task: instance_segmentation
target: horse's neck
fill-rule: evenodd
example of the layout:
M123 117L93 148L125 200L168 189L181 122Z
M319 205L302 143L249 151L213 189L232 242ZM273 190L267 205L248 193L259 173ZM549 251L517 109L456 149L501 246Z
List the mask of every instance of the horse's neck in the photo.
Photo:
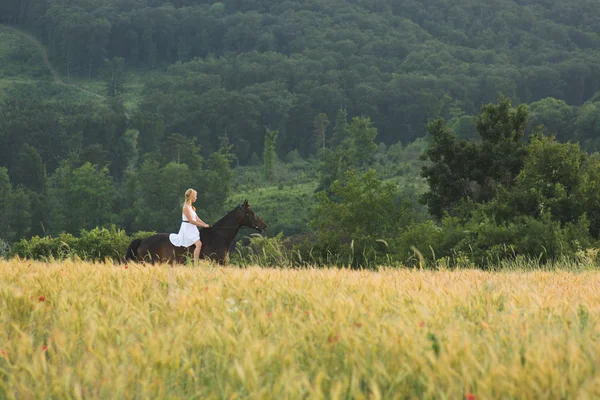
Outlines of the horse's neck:
M237 220L235 216L235 210L227 214L219 220L213 225L213 228L223 228L213 230L213 232L219 232L219 236L224 240L228 249L230 247L239 231L241 226Z

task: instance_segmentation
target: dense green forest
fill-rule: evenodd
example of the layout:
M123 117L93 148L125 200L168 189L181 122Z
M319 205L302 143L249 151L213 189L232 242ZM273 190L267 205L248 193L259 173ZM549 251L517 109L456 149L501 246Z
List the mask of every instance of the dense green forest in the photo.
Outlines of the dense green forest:
M182 194L189 186L199 189L199 210L211 222L246 197L266 220L271 237L282 231L286 248L363 263L377 260L405 262L415 256L414 246L434 258L468 256L473 261L524 254L547 259L595 245L597 239L596 172L600 132L600 10L595 1L425 0L246 1L156 0L8 0L0 3L0 170L0 239L5 246L36 235L77 234L83 229L114 225L128 231L176 231ZM552 175L540 169L542 165L556 171Z

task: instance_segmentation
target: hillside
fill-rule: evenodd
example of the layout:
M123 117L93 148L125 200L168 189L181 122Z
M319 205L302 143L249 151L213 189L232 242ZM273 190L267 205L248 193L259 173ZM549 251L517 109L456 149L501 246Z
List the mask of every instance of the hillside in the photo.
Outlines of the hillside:
M145 111L159 114L168 130L215 141L226 130L235 145L234 151L242 162L248 162L253 152L260 154L264 125L280 130L278 149L282 154L297 149L304 157L315 150L302 139L310 130L313 117L323 111L331 118L342 104L351 116L369 115L379 131L379 140L389 145L398 141L405 143L424 135L423 125L432 117L475 114L482 103L495 101L501 93L516 103L532 103L551 96L571 106L580 106L600 91L600 11L591 0L530 2L504 0L460 1L450 4L444 1L346 1L320 2L286 1L223 2L179 0L164 4L148 0L127 4L117 1L95 1L55 2L46 7L34 0L23 9L4 6L5 21L15 23L39 37L48 48L50 59L63 76L98 77L105 67L105 59L122 58L128 67L163 72L154 79L143 79L146 86L139 106Z

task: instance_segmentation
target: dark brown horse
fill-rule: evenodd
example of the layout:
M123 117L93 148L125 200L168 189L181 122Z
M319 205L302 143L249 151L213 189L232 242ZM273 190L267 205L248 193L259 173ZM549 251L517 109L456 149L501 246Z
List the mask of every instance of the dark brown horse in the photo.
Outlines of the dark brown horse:
M228 251L241 227L249 227L263 233L267 228L264 222L252 209L247 200L235 208L209 228L200 229L200 237L202 244L200 259L210 259L224 266ZM147 261L153 263L157 262L184 263L187 259L192 257L195 246L185 247L176 247L169 240L169 233L159 233L143 239L136 239L131 242L125 256L125 260Z

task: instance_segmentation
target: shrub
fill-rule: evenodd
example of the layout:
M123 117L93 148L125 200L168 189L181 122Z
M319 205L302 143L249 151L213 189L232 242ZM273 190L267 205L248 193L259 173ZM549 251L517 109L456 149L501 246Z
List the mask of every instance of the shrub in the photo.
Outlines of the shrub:
M77 238L69 234L63 233L57 237L45 236L46 237L33 236L30 240L22 239L12 247L11 255L38 260L61 259L67 258L73 255L76 247Z
M95 228L89 231L81 230L79 238L69 234L62 233L56 237L48 236L43 237L35 236L28 240L23 239L13 245L9 255L38 260L63 259L77 257L83 260L92 261L103 261L107 259L122 261L127 248L133 239L146 237L155 233L142 231L129 236L123 231L113 226L109 228Z
M113 226L109 229L103 228L95 228L90 231L82 230L76 246L76 252L79 257L86 260L95 261L102 261L107 258L118 260L122 260L129 245L131 240L124 231Z

